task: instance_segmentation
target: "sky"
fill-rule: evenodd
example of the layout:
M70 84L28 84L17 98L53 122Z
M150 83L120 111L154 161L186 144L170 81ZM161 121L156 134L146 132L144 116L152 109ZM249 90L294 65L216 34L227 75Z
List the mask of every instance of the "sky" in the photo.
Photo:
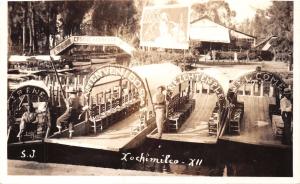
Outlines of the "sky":
M268 0L225 0L229 5L231 10L233 10L236 12L236 16L234 20L238 22L238 23L248 18L253 18L255 15L256 9L266 9L270 6L272 5L272 1ZM196 3L206 2L210 0L178 0L176 1L180 4L189 5ZM162 5L167 3L167 0L153 0L154 3L158 5Z
M272 5L272 2L269 0L226 0L228 3L230 7L230 9L235 11L236 13L235 21L240 22L248 18L252 18L255 16L256 10L257 9L262 9L262 10L266 9Z

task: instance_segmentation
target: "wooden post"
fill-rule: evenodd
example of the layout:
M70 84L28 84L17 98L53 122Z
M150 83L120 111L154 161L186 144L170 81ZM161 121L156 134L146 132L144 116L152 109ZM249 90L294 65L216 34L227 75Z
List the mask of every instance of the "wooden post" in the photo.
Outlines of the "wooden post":
M93 104L93 96L90 96L90 106L94 105Z
M264 93L264 90L263 83L264 85L263 81L261 81L260 88L260 96L264 96L263 91Z
M107 105L107 96L106 98L107 93L108 92L104 91L104 108L106 113Z
M62 89L61 89L58 87L57 91L58 89L58 107L61 107L61 97Z
M249 95L254 96L254 85L256 83L251 84L251 94Z
M99 115L101 115L101 107L103 95L103 92L100 92L101 96L99 102Z
M145 78L146 86L149 94L150 100L152 107L152 111L154 114L155 116L155 112L154 105L152 96L148 83L147 78Z
M110 105L111 109L110 107L111 110L113 106L113 99L114 91L114 87L111 88L110 98L110 102L111 106Z
M67 76L66 81L66 86L70 86L69 85L70 80L69 82L69 76Z
M82 86L82 90L85 90L83 88L85 87L86 77L85 75L83 78Z
M269 97L273 97L274 95L274 88L270 83L269 90L270 88L269 93Z
M119 105L122 106L122 96L123 92L122 83L122 78L121 76L119 83L120 88L119 91L120 89L119 93L119 97L120 101Z
M47 76L45 78L45 83L47 87L49 84L49 78L51 77Z
M70 85L70 80L68 75L66 81L65 91L67 91ZM69 97L69 93L65 93L66 98L68 98Z
M210 92L210 85L207 84L206 86L207 88L207 93L209 96Z
M58 85L56 87L56 97L57 103L59 100L59 91L60 89Z
M60 75L59 79L62 83L62 77Z
M51 93L50 91L51 101L52 105L54 106L54 86L52 85L51 84L50 89Z
M78 80L77 82L77 77L75 77L74 80L74 86L75 90L77 90L77 86Z
M181 94L182 88L181 90L182 87L181 82L178 86L179 93L179 97L183 96Z
M201 95L203 90L203 85L200 81L198 84L199 84L199 89Z
M254 92L256 97L256 94L260 92L259 90L259 86L258 82L255 82L254 85ZM257 96L259 96L258 94Z
M128 86L127 90L128 88L128 101L130 101L131 97L130 93L131 95L131 84L128 80L127 84Z
M99 105L99 93L97 93L96 96L96 105Z
M81 76L77 75L77 82L75 90L76 89L77 91L80 83L80 77Z

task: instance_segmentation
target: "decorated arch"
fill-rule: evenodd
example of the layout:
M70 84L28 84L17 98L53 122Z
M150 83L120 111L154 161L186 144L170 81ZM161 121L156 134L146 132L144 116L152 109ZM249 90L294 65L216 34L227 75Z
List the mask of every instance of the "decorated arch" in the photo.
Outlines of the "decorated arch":
M214 78L208 75L203 72L193 71L189 72L185 72L177 76L176 77L167 87L167 88L170 92L169 96L170 95L172 95L172 91L180 84L185 82L192 81L204 83L210 86L211 90L215 93L218 99L218 101L221 106L221 107L225 105L226 102L223 88L222 87L218 81Z
M288 87L288 86L282 79L279 75L268 71L252 71L254 72L250 72L241 76L230 84L228 91L228 93L230 92L236 94L237 94L239 88L244 85L246 84L258 82L259 81L264 82L268 82L274 87L278 89L279 93L283 94L284 88Z
M35 135L47 136L46 128L50 126L51 119L50 115L49 106L49 102L50 94L48 89L42 81L30 80L20 84L14 91L12 91L8 99L8 142L16 142L17 131L19 126L19 122L25 111L24 104L28 103L32 103L33 106L39 114L38 122L35 128L31 127L30 131ZM31 140L36 140L34 135ZM40 129L37 128L40 127Z
M120 76L120 77L128 80L138 91L139 96L140 100L140 107L144 107L146 104L147 95L146 93L146 89L145 85L143 81L135 72L128 68L120 65L104 65L92 73L90 74L84 87L84 93L86 97L88 97L96 83L101 79L108 76Z
M23 96L25 95L34 96L40 101L43 101L48 102L50 94L49 91L45 85L45 84L40 81L35 81L31 80L23 83L19 85L19 87L10 94L8 101L9 112L14 110L13 107L14 109L13 103L15 102Z

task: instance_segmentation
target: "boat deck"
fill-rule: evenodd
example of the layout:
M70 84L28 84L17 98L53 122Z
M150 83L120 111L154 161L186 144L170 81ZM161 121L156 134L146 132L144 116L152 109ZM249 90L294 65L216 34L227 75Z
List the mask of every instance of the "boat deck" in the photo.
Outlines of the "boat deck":
M175 133L163 133L162 137L160 138L163 140L173 141L186 142L201 143L210 144L216 143L216 136L209 136L208 133L208 121L216 104L217 98L215 94L208 95L206 94L199 94L197 93L192 97L196 100L195 109L191 114L189 118L183 124L181 128ZM147 137L157 139L157 130L155 130Z
M250 144L269 146L276 147L285 147L285 145L281 144L281 140L277 136L277 138L273 135L271 121L269 115L269 104L275 104L275 98L252 96L238 96L238 101L244 102L244 116L241 128L241 132L240 135L222 135L221 139L238 142Z
M112 151L119 151L124 148L128 147L130 143L135 144L134 141L142 141L141 136L145 131L149 133L151 128L154 129L153 125L149 125L137 134L132 134L132 128L135 128L139 122L139 112L136 112L128 117L116 123L99 133L86 136L76 136L71 139L67 138L51 138L46 140L46 142L75 146L92 148L105 150Z

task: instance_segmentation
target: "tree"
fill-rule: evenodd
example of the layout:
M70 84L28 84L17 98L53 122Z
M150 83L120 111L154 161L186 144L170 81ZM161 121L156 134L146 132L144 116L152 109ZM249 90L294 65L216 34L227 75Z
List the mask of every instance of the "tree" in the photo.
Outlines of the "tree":
M270 31L271 34L277 36L278 38L272 43L273 47L274 47L278 50L286 52L293 52L293 2L291 1L274 1L272 6L271 7L268 11L268 15L270 18L269 23L270 23L269 27Z
M49 53L49 37L56 34L56 17L59 7L61 7L62 2L56 2L34 1L29 2L8 2L8 18L9 48L9 52L21 54L33 54L42 53L46 54ZM23 49L19 50L20 45Z
M80 25L86 12L91 8L94 2L92 1L65 1L63 4L61 9L59 9L59 13L61 18L62 26L61 33L62 37L64 37L72 35L80 35L81 33L80 29Z
M232 27L234 26L232 23L232 18L235 17L236 13L230 9L229 5L227 2L223 1L207 1L209 2L198 4L194 4L192 7L193 13L192 11L191 20L193 20L206 16L210 18L213 21L220 24L224 25L228 27Z
M82 26L85 30L87 30L93 34L107 36L122 36L125 40L130 41L135 34L138 28L138 23L137 12L134 1L116 1L98 0L100 1L95 1L92 7L89 11L90 15L90 20L85 22Z

